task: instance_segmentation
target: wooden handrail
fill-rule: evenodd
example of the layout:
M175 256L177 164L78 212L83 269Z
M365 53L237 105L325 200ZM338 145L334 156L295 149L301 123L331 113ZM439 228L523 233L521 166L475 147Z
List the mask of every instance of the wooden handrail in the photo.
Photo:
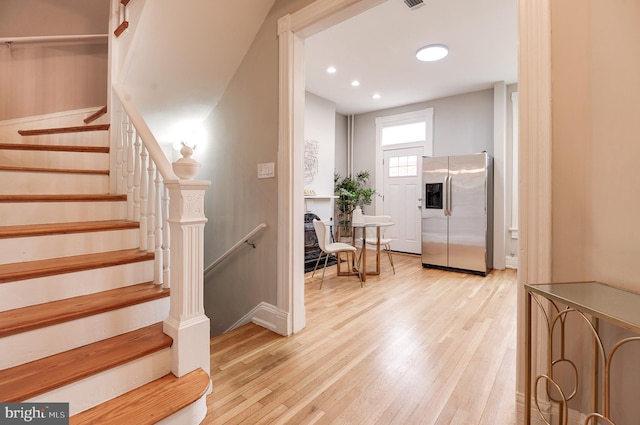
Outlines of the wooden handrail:
M212 270L229 256L240 247L246 243L250 245L255 249L255 244L248 242L251 238L268 226L264 223L262 223L254 229L232 247L223 254L220 257L207 267L205 268L203 273L205 276Z
M124 21L114 30L114 34L117 38L118 37L128 28L129 24L129 22L128 21Z
M106 105L101 108L83 120L86 124L88 124L94 121L107 113L107 107Z

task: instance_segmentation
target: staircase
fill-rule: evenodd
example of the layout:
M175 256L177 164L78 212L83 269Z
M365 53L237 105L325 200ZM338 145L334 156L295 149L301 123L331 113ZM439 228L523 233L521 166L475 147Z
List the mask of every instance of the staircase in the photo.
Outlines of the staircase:
M0 402L69 402L70 424L150 424L159 422L181 424L198 423L210 382L206 371L197 369L178 378L172 374L172 339L163 330L163 322L170 313L170 290L154 283L154 252L141 250L140 223L127 220L127 196L110 194L109 124L82 124L76 126L26 130L18 142L0 143L0 354Z

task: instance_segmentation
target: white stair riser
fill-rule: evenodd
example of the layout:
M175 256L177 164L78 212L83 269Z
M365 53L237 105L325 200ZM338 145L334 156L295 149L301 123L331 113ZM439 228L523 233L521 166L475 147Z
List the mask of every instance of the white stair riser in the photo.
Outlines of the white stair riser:
M139 247L139 229L128 229L126 230L117 230L96 232L61 234L43 236L19 238L0 239L0 264L5 264L71 256L129 249Z
M69 414L74 415L164 376L170 372L170 364L171 350L168 348L144 357L92 376L63 387L27 400L29 402L69 402Z
M90 146L109 146L109 131L91 131L89 132L66 133L31 136L23 136L19 139L13 139L11 143L39 144L48 145L67 145Z
M126 202L118 201L111 202L35 202L13 203L0 203L0 217L2 217L2 225L18 225L60 223L87 221L116 220L126 219L127 213L127 207Z
M5 337L0 339L0 350L3 354L0 358L0 370L76 348L160 322L166 319L169 309L169 296L161 299L87 317Z
M196 424L200 424L206 416L208 410L206 402L207 395L205 394L194 402L172 415L156 423L155 425L175 425Z
M0 165L18 167L40 167L62 169L81 169L104 170L109 169L109 155L105 153L79 152L42 151L20 150L0 150Z
M0 284L0 311L5 311L37 304L42 304L63 299L119 288L140 283L154 281L154 261L145 261L71 273L44 277Z
M109 175L92 175L61 173L33 172L0 171L0 193L5 194L105 194L109 192Z

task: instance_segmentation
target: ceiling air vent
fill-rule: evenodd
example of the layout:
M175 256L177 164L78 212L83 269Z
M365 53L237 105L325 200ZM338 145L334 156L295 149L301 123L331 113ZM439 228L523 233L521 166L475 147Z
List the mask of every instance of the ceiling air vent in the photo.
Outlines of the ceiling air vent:
M404 0L404 2L410 9L414 9L424 5L424 1L422 0Z

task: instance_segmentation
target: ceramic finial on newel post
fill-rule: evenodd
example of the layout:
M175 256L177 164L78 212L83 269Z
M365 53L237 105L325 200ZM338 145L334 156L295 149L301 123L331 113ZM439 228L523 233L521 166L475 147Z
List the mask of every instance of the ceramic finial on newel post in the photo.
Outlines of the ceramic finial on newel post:
M191 180L197 175L200 169L200 165L195 159L191 158L193 154L193 148L182 142L183 146L180 151L182 157L172 164L173 171L179 178Z

